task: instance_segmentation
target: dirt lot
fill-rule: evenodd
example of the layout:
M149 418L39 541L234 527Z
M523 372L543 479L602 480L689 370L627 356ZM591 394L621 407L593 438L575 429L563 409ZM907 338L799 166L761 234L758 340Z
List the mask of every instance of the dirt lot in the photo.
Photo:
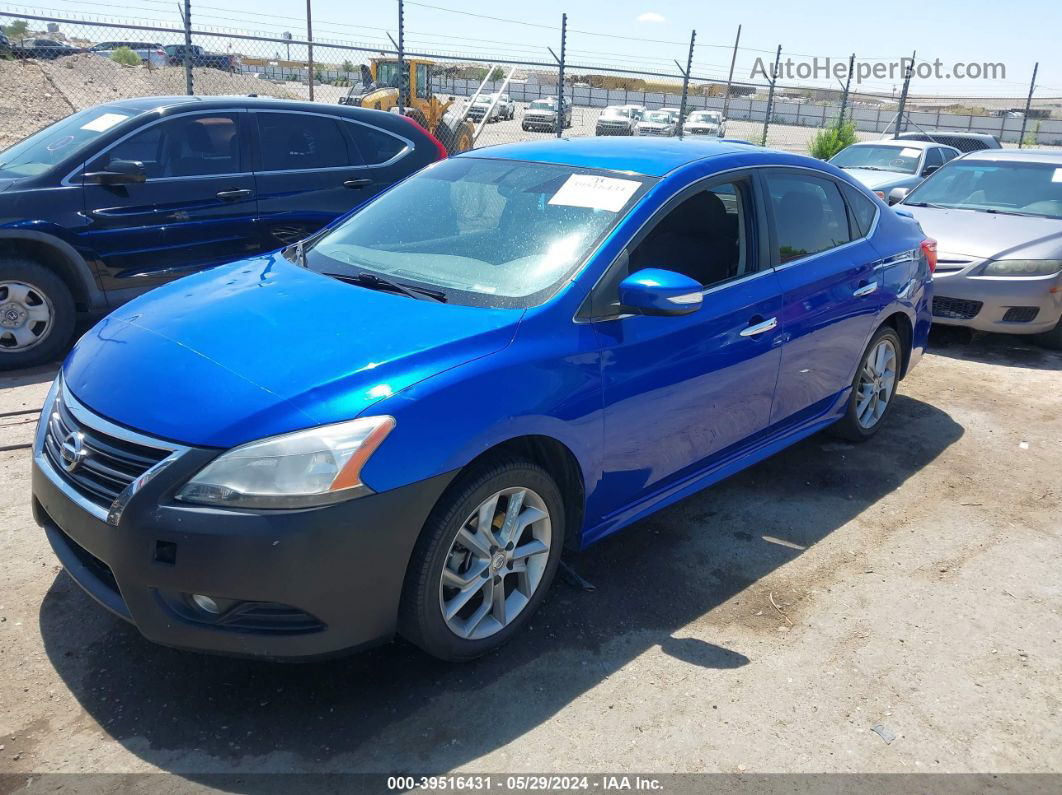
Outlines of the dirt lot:
M209 772L286 771L523 771L1062 772L1062 525L1059 508L1062 459L1062 358L1007 337L966 338L934 333L935 349L904 383L889 425L872 443L854 447L819 435L578 555L571 562L598 589L591 594L557 583L530 631L496 654L467 665L441 665L402 643L327 663L283 665L216 658L155 647L96 606L62 573L28 510L28 452L0 451L0 773L166 770L191 781ZM0 378L0 413L38 407L53 369ZM0 446L28 440L33 425L5 417ZM889 744L872 729L879 725L896 736Z

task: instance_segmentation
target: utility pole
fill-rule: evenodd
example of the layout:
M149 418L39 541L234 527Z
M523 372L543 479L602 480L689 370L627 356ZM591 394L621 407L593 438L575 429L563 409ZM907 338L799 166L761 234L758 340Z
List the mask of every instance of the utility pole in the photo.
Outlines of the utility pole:
M762 135L761 146L766 146L769 125L773 104L774 93L780 66L780 61L781 45L778 45L775 63L772 72Z
M912 60L905 71L904 81L901 92L893 139L897 139L901 131L901 124L905 130L907 128L904 119L905 108L916 56L916 52L912 52Z
M312 25L311 0L306 0L306 19L307 31L308 53L308 84L309 100L314 102L314 67L313 48Z
M695 43L696 31L692 29L686 67L683 73L683 86L682 97L680 107L680 117L678 121L678 134L680 138L683 136L684 121L686 117L686 113L688 92ZM676 62L680 69L682 72L681 66Z
M730 100L731 89L736 60L741 34L742 26L739 25L737 31L727 83L722 115L724 120L727 119Z
M1035 63L1033 72L1022 121L1019 139L1019 148L1023 147L1024 138L1027 122L1031 108L1031 103L1034 91L1038 69L1038 62Z

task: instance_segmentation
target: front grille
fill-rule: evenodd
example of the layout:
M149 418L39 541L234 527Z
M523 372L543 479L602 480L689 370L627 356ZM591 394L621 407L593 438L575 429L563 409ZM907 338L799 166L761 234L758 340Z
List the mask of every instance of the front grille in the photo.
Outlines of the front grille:
M93 426L90 414L82 408L77 411L82 420L77 418L64 397L65 389L60 389L52 406L44 438L43 452L58 475L84 497L106 509L129 484L173 451L164 449L149 447L109 434Z
M1003 322L1024 323L1030 322L1036 318L1039 311L1039 307L1031 306L1018 306L1008 308L1003 317Z
M981 310L983 303L979 301L965 300L937 296L933 298L932 313L935 317L953 319L970 319L976 316Z

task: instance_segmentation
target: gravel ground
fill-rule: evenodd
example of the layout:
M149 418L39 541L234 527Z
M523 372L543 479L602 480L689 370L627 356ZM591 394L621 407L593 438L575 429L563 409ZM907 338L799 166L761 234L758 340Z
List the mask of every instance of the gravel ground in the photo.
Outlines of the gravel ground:
M935 333L933 350L905 382L887 427L869 444L853 446L819 435L572 558L572 565L598 588L591 594L557 583L529 631L499 652L467 665L439 664L403 643L327 663L284 665L210 657L156 647L92 603L60 569L28 510L28 453L0 452L0 773L167 771L191 781L208 772L289 771L515 771L1062 772L1062 526L1059 510L1062 433L1062 358L1016 338ZM54 368L0 377L0 413L38 407ZM3 425L0 445L26 441L33 425Z

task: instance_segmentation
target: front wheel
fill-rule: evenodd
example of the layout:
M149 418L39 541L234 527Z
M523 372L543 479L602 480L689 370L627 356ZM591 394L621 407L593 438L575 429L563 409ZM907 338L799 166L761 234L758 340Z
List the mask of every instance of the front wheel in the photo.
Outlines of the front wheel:
M881 327L867 346L854 379L846 412L843 418L830 428L831 432L850 441L858 442L867 440L877 432L893 405L902 361L902 346L899 336L891 327Z
M1052 330L1038 334L1035 339L1038 344L1047 348L1058 351L1062 351L1062 319L1061 317Z
M529 462L511 459L488 464L463 475L443 497L432 512L414 550L403 594L399 623L402 635L433 656L452 661L468 660L488 652L505 643L525 625L538 606L556 574L563 545L565 525L562 496L555 482L543 468Z
M75 322L75 304L69 289L62 279L49 269L38 263L18 257L0 260L0 371L33 366L54 360L60 356L73 334Z

